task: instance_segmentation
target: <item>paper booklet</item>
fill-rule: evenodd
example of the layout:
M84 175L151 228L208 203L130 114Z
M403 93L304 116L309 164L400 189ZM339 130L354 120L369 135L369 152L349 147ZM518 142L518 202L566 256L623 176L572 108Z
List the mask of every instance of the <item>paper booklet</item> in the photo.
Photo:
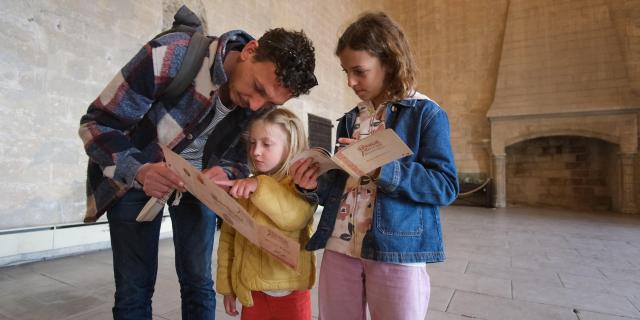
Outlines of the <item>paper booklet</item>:
M304 151L293 156L291 162L292 163L300 159L311 158L319 164L319 175L331 169L341 169L355 177L361 177L390 162L412 154L413 153L409 148L392 129L385 129L378 131L366 138L358 141L340 150L332 157L327 150L320 148L314 148Z
M297 268L300 246L298 242L286 236L280 231L270 226L262 225L256 222L250 214L232 197L225 191L213 182L206 178L194 167L187 161L165 146L161 146L168 167L172 169L183 181L187 190L204 204L212 210L239 233L246 237L250 242L266 251L285 264L293 269ZM164 206L164 200L152 198L144 208L155 210L154 206ZM148 215L143 208L139 216Z
M136 218L136 222L141 222L150 221L154 220L157 215L163 210L166 202L173 193L173 190L166 194L163 198L159 199L152 197L145 205Z

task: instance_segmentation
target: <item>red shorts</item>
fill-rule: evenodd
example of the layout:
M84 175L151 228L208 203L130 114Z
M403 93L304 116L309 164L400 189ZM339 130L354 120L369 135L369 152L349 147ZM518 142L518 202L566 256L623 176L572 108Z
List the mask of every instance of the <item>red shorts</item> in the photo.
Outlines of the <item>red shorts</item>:
M288 296L278 297L271 296L259 291L252 291L252 296L254 304L252 307L242 307L241 320L311 320L311 305L310 290L301 290L299 291L292 291Z

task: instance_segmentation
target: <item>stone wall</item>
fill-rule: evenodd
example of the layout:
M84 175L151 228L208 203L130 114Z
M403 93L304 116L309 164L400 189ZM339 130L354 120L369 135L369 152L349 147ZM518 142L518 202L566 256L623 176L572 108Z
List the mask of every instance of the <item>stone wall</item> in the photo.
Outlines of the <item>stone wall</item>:
M3 182L0 186L0 229L80 221L85 207L84 182L86 159L77 131L80 117L88 105L116 72L139 48L145 40L159 31L161 23L161 3L157 1L105 1L87 2L81 1L3 1L0 10L0 123L0 170Z
M171 23L173 12L181 2L168 0L112 1L45 1L4 1L0 7L0 88L0 170L3 174L0 192L0 230L21 227L81 222L85 206L85 172L87 159L77 132L80 117L110 79L137 51L144 43ZM259 1L218 1L190 0L186 4L207 20L208 31L213 35L233 29L243 29L257 37L270 28L279 27L303 29L314 42L317 53L317 74L320 85L308 96L292 100L284 106L293 109L304 121L308 112L334 120L356 102L356 98L347 86L338 61L333 52L340 28L366 8L382 8L382 1Z
M451 126L451 138L457 166L463 179L482 180L489 175L489 149L490 129L486 114L493 100L509 1L497 0L428 1L413 0L397 2L388 9L404 27L412 44L419 69L418 89L438 102L448 113Z
M597 101L610 106L637 102L640 74L638 26L640 4L633 0L458 0L376 0L328 1L258 0L229 1L187 0L187 4L206 19L209 33L216 34L239 27L258 37L267 29L279 26L305 30L316 46L318 86L309 96L285 104L305 120L308 113L334 120L358 100L348 87L333 50L339 33L364 9L385 9L403 25L413 46L420 71L418 89L433 98L448 112L456 160L461 176L479 180L491 175L488 147L492 139L486 114L496 97L495 87L508 88L501 101L508 102L522 92L534 92L538 98L549 88L559 91L568 90L578 97L594 97L593 92L620 91L619 95L596 95ZM174 0L99 0L89 3L77 0L44 1L4 1L0 7L0 99L0 171L4 174L0 190L0 229L80 222L84 208L84 180L86 159L77 131L80 116L118 69L151 37L167 26L179 2ZM503 57L506 34L510 29L514 35L509 41L515 55ZM497 74L503 68L516 68L516 73L499 83ZM563 63L548 64L537 59L541 55L548 58L560 57ZM519 110L517 104L504 103L505 108ZM640 176L640 159L636 158L636 176ZM563 35L553 34L552 30L562 30Z
M513 0L510 5L495 100L489 113L489 117L498 116L530 115L581 111L632 108L640 106L640 97L632 91L630 77L631 71L625 62L623 50L607 2L602 0L568 1L542 0L537 1Z
M640 2L633 0L543 0L539 1L517 0L492 0L430 1L408 0L396 2L386 7L404 27L412 43L420 71L418 89L435 99L448 113L451 123L452 143L458 168L463 180L480 180L491 175L489 146L491 135L486 115L492 105L503 107L507 114L539 113L544 110L557 111L573 111L588 108L621 108L639 106L640 48ZM499 82L498 71L509 74ZM522 104L528 106L522 113ZM496 93L496 86L503 89Z

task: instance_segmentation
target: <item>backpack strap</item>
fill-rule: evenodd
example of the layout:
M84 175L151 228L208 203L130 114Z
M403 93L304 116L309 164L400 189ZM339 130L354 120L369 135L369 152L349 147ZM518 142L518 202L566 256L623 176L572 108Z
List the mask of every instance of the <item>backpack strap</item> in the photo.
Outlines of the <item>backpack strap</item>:
M178 25L171 28L156 35L152 40L156 40L158 38L171 33L182 32L189 33L202 32L195 28L185 25Z
M182 94L193 81L200 69L206 55L207 55L209 46L216 38L214 37L207 37L201 32L197 31L193 33L183 60L179 69L176 75L165 89L157 95L157 100L170 100L175 98ZM175 28L171 30L171 32L176 32Z
M162 91L157 94L157 100L173 100L182 94L192 83L200 69L205 56L207 55L209 46L216 38L205 36L201 22L197 15L183 4L174 16L174 21L171 29L165 31L155 36L153 40L165 35L172 33L181 32L191 34L191 39L188 45L184 58L176 75L166 87Z

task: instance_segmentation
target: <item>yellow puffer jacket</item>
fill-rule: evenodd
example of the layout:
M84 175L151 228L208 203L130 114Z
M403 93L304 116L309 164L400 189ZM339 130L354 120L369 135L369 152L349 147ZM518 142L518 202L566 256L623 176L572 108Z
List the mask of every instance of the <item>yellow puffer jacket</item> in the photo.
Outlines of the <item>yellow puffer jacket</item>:
M316 261L314 253L304 250L304 246L312 234L313 215L315 208L297 193L294 183L290 177L286 177L279 181L269 176L261 175L256 177L258 181L257 189L248 200L238 199L258 223L275 227L291 238L300 242L300 252L297 270L293 270L266 252L258 248L224 222L221 229L217 258L218 264L217 269L216 288L219 293L225 295L235 295L243 306L253 306L251 291L288 290L298 290L309 289L314 285L316 276Z

